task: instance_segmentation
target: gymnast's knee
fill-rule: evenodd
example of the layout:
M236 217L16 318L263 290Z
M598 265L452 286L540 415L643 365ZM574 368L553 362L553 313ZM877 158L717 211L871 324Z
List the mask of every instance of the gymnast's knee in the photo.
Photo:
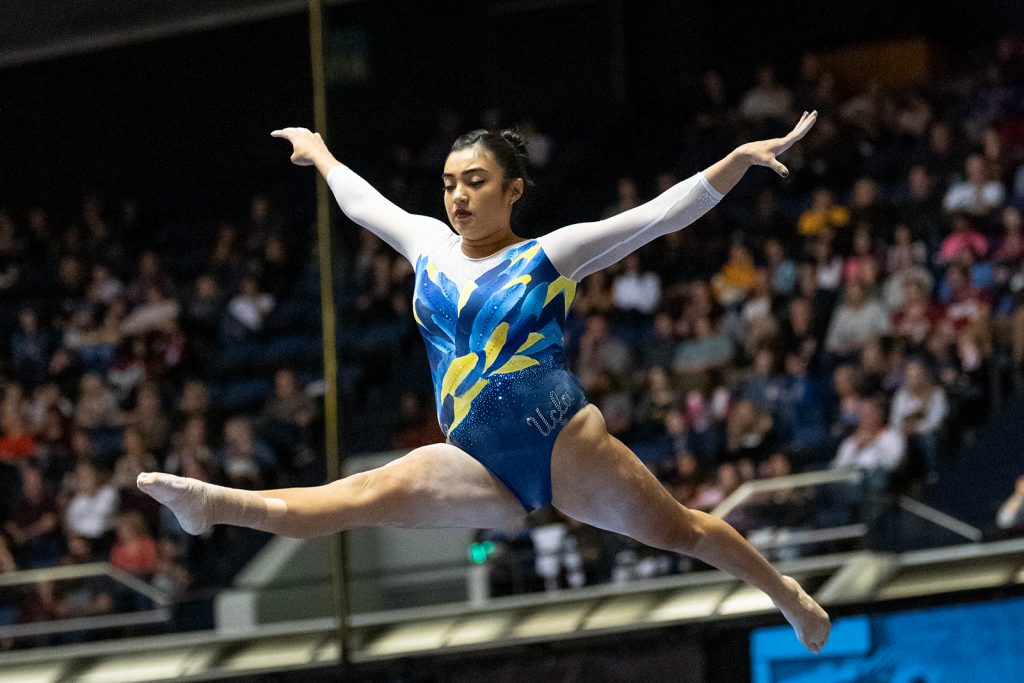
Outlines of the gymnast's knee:
M690 510L680 505L680 511L670 523L661 525L659 532L659 546L683 554L690 555L698 545L706 533L706 525L701 513Z

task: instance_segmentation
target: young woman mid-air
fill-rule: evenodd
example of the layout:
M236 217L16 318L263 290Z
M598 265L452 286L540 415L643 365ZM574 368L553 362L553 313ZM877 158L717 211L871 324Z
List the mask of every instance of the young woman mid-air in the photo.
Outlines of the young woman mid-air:
M632 537L650 546L689 555L732 574L765 592L795 629L798 639L814 653L822 649L831 628L827 614L791 577L782 576L726 522L678 504L624 443L608 433L598 407L588 403L576 378L568 371L562 346L564 321L580 279L612 264L657 237L685 227L716 205L752 165L768 166L784 177L789 172L776 158L813 127L817 112L805 113L786 137L744 144L706 170L675 185L650 202L601 221L571 225L529 241L515 235L510 224L513 207L525 192L526 148L514 132L473 131L456 140L443 168L443 200L452 229L436 219L409 214L390 202L329 152L320 135L303 128L287 128L271 133L293 144L292 163L315 166L324 175L342 210L350 219L380 236L416 267L413 313L423 337L432 371L439 423L448 441L419 448L380 468L316 487L258 491L231 489L161 473L141 473L139 488L173 510L186 532L199 534L215 523L239 525L291 537L312 537L364 526L515 528L528 511L550 504L572 519Z

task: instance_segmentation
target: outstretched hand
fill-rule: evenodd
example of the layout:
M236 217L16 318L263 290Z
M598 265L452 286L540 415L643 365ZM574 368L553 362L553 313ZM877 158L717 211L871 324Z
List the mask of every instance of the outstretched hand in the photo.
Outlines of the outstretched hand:
M314 133L307 128L293 127L271 131L271 136L286 139L293 145L293 152L290 159L295 165L306 166L314 165L318 157L329 153L320 133Z
M788 150L791 146L804 137L813 126L817 118L816 110L809 113L805 111L796 126L784 137L747 143L739 147L737 151L746 155L754 165L766 166L773 169L782 177L788 177L789 171L776 157Z

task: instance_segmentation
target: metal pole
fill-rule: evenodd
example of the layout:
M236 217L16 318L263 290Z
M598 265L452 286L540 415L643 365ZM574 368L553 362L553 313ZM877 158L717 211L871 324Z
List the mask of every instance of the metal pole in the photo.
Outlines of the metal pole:
M341 461L338 420L336 329L333 294L332 259L330 225L330 194L324 178L317 177L317 222L320 277L325 395L325 452L328 480L333 481L341 478ZM323 42L323 0L309 0L310 40L315 130L328 140L325 66ZM344 666L349 662L349 636L348 619L349 603L345 535L340 533L331 536L332 581L340 660Z

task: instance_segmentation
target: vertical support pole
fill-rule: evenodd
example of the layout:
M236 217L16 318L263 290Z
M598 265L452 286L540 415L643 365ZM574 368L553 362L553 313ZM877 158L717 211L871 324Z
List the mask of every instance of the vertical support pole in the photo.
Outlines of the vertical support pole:
M333 291L333 266L330 225L330 193L325 180L317 175L317 224L323 347L325 431L325 452L328 482L342 477L338 420L336 325ZM325 65L323 38L323 0L309 0L309 22L315 130L328 140ZM340 660L343 665L348 665L350 640L348 621L349 601L345 535L341 533L331 536L332 592L334 601Z

